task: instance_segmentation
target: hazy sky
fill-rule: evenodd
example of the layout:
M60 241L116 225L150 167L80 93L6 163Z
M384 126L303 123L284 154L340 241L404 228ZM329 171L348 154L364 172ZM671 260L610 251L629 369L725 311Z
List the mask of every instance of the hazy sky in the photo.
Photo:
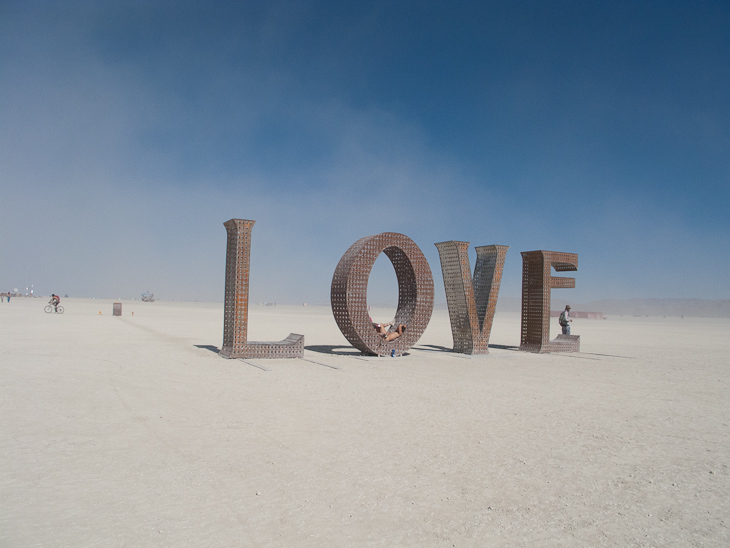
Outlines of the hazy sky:
M438 302L446 301L435 242L455 240L510 246L500 296L520 297L521 251L542 249L580 254L575 289L553 292L578 303L603 298L662 297L730 298L730 2L676 1L366 1L186 2L182 1L0 1L0 292L33 285L38 294L127 298L148 290L167 300L223 300L226 234L222 223L231 218L253 219L251 300L327 304L332 274L342 254L359 238L386 231L403 232L417 243L431 263ZM370 281L371 302L395 302L397 288L389 261L382 255Z

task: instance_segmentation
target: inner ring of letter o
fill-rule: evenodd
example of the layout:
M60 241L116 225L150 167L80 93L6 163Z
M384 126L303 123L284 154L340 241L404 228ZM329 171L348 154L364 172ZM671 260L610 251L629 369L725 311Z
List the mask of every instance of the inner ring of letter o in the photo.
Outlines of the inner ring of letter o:
M331 289L331 303L334 317L342 333L353 346L368 354L385 355L393 353L400 355L413 346L421 336L429 323L433 307L433 278L428 262L420 249L412 240L403 234L388 232L362 238L353 244L342 257L334 273ZM404 324L408 327L401 337L386 344L378 334L370 321L367 303L367 289L370 272L378 256L384 252L391 261L396 273L399 290L398 306L394 320L395 325Z

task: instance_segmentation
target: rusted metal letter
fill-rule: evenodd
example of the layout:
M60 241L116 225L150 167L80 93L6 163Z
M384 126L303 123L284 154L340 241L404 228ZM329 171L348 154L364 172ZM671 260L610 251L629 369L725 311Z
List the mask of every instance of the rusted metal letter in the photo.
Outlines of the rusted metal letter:
M578 352L580 348L580 337L576 335L567 335L559 334L554 340L550 341L550 316L551 288L575 288L575 278L557 277L551 275L551 267L558 272L578 271L578 254L539 250L521 253L523 260L522 293L521 341L519 350L538 353L559 352Z
M339 262L334 273L331 288L331 304L334 317L342 333L353 346L366 354L383 356L388 355L400 356L413 346L421 336L429 323L433 307L433 280L431 270L423 253L411 239L402 234L386 232L377 235L361 238L348 249ZM382 251L394 265L400 294L393 326L403 324L407 327L401 336L386 343L370 320L367 303L367 293L368 279L373 265Z
M223 344L219 354L226 358L303 358L304 336L292 333L286 339L276 342L247 342L249 282L251 233L255 220L232 219L224 223L227 233L226 273L224 311L224 329Z
M476 247L477 256L473 280L471 274L468 253L469 242L449 241L435 244L439 252L454 344L452 351L467 354L487 354L490 335L507 251L510 246L495 245Z

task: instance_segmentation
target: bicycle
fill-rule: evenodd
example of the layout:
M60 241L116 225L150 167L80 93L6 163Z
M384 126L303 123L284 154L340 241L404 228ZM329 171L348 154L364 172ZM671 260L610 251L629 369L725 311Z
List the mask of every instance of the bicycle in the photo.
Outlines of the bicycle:
M55 306L49 304L45 306L44 310L47 314L52 312L61 314L65 311L64 310L63 306L59 305Z

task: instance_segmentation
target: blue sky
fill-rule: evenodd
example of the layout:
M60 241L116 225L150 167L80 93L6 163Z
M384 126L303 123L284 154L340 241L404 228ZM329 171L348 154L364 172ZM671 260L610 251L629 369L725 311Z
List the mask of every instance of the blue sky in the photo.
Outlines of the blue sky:
M226 234L222 223L232 217L257 220L253 231L251 300L328 304L331 278L340 256L360 237L391 230L409 235L425 253L434 275L437 302L445 301L435 241L456 240L510 246L500 296L520 297L521 251L540 249L579 253L576 289L555 292L578 303L605 298L659 297L730 298L730 214L730 4L726 2L534 2L286 1L246 2L123 1L0 2L0 292L33 285L36 293L129 298L149 289L165 300L223 300ZM369 287L372 303L395 303L397 286L386 257L377 261Z

